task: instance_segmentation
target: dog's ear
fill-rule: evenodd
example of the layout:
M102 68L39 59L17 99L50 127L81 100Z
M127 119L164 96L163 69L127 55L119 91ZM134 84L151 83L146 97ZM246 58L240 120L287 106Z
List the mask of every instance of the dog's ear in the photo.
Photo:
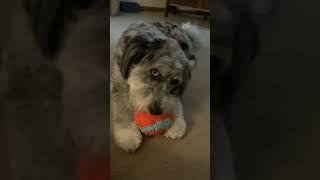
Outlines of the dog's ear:
M185 23L184 22L181 26L181 27L186 34L187 34L191 41L193 45L193 48L197 49L202 47L204 43L203 42L205 41L200 34L201 33L199 29L196 25L194 25L189 22Z
M123 45L119 47L121 52L120 57L118 54L117 61L118 65L120 69L121 74L124 79L126 79L129 77L130 71L133 65L141 63L143 63L143 61L150 60L154 54L154 52L163 47L165 43L164 39L149 37L137 35L133 37L128 37L124 36L122 42L119 43ZM144 57L148 56L148 58Z

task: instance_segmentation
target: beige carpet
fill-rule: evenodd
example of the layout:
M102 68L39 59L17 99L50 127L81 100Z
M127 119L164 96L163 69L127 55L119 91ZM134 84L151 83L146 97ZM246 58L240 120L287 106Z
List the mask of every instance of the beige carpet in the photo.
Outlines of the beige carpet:
M127 153L122 150L113 144L113 140L111 140L111 179L115 180L205 180L210 179L210 100L209 102L210 93L209 89L210 85L210 54L209 50L210 46L210 38L209 21L205 21L202 17L195 17L184 15L171 15L167 18L164 18L163 13L157 12L144 12L137 14L122 14L118 16L110 18L110 32L111 62L114 48L121 34L130 24L139 20L148 22L153 21L161 21L166 20L172 22L179 23L189 21L200 26L202 38L206 40L203 47L197 52L198 64L192 75L190 85L186 91L183 101L185 116L188 125L187 134L182 140L174 140L168 139L162 136L152 137L144 137L143 143L140 149L134 153Z

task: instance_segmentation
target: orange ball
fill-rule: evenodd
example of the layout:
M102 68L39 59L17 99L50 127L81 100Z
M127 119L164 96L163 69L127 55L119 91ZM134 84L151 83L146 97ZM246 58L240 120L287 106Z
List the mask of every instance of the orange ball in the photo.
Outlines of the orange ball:
M156 135L158 135L164 133L165 131L171 127L173 120L174 122L175 116L171 113L170 113L159 115L153 115L148 113L142 112L135 112L134 117L135 122L143 134L151 136Z

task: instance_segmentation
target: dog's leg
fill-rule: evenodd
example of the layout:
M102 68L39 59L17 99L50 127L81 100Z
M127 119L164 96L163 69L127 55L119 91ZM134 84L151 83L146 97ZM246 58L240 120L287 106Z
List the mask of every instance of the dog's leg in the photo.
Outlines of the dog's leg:
M165 133L165 136L172 139L179 139L183 137L186 131L186 123L184 119L183 110L181 102L179 101L177 109L176 118L176 119L173 123L173 124L169 130Z
M120 95L115 97L113 97L111 101L112 103L112 113L113 131L115 143L120 147L125 150L129 152L130 151L135 151L140 145L142 140L142 136L138 128L134 122L132 117L133 117L132 111L129 105L128 104L128 98L127 98Z

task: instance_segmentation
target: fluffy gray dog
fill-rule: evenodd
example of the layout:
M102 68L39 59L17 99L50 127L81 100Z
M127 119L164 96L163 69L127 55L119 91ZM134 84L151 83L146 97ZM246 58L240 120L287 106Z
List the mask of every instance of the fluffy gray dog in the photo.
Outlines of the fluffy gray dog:
M197 29L188 22L180 27L170 23L147 23L139 22L131 25L122 35L119 41L115 54L116 64L112 67L111 76L111 114L113 133L116 144L126 151L135 151L140 145L142 140L142 136L138 128L133 121L133 111L135 110L150 113L154 115L171 112L175 114L176 119L165 134L167 138L178 139L184 136L186 129L186 125L183 114L183 109L180 101L184 91L191 77L191 70L195 63L195 57L193 53L194 36Z

